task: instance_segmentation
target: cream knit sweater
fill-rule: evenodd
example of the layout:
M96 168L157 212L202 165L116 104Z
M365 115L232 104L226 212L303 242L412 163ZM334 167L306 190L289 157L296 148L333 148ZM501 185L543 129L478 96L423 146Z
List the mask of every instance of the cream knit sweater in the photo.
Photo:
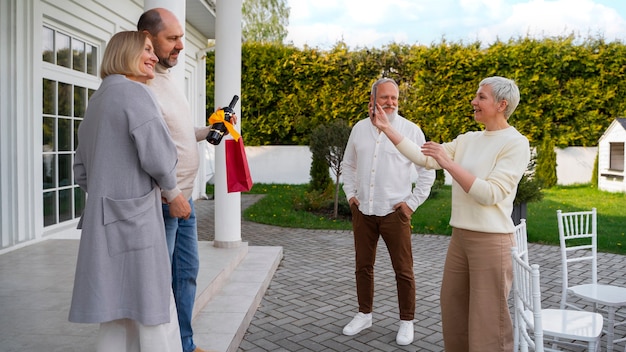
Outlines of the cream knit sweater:
M187 200L191 198L195 179L198 172L199 162L198 141L204 141L209 131L209 126L194 128L193 117L186 97L177 87L169 70L158 63L155 68L155 78L149 81L148 85L155 95L160 105L162 113L178 152L177 175L177 189L170 191L163 191L163 196L169 201L173 200L181 191Z
M467 194L455 180L452 184L452 193L450 226L473 231L491 233L513 233L514 227L511 217L513 201L515 197L518 183L525 171L529 162L530 152L528 140L512 126L502 130L492 131L469 132L459 136L451 142L442 144L447 153L454 161L477 177ZM421 152L420 147L405 137L396 147L403 154L415 163L431 169L437 169L441 168L433 158L424 156Z

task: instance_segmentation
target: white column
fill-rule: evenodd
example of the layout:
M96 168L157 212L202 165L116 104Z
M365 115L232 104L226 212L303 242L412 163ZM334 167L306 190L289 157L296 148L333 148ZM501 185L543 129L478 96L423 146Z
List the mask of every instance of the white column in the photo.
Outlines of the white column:
M215 106L227 106L235 94L241 96L241 18L242 0L217 0L216 7L216 38L215 61ZM224 248L235 247L241 245L241 196L239 192L228 193L227 189L225 167L224 140L232 137L226 136L222 142L215 148L215 235L214 246ZM234 109L239 118L236 127L240 132L242 123L241 108L241 99Z
M144 11L154 8L164 8L175 14L184 30L186 29L186 0L144 0ZM173 75L175 76L179 89L184 92L185 86L184 76L185 68L185 56L184 52L179 55L177 65L170 69ZM185 47L184 51L188 48L185 42Z
M44 230L43 224L42 171L42 128L41 124L42 108L42 87L41 56L39 47L33 47L32 43L41 43L41 5L36 1L1 0L0 5L0 21L2 28L0 35L3 50L0 55L0 142L0 248L7 248L25 243L42 237Z

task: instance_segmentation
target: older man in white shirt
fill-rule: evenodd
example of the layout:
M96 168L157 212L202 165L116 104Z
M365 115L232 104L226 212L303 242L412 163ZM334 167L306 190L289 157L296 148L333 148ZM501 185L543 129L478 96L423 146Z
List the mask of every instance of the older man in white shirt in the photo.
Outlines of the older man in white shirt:
M426 169L414 164L397 150L391 141L372 124L371 119L367 118L354 125L347 145L342 164L343 188L351 207L356 257L356 282L359 311L349 324L345 326L343 333L349 336L354 335L371 326L374 294L374 265L378 240L381 235L389 251L397 282L400 323L396 341L400 345L407 345L413 342L414 335L415 289L411 240L411 215L428 197L432 185L435 179L435 171ZM398 114L399 87L393 79L383 78L373 83L369 106L370 117L374 112L376 103L385 111L392 125L406 137L420 145L425 144L425 136L419 127ZM413 188L412 175L413 168L417 171L417 179Z

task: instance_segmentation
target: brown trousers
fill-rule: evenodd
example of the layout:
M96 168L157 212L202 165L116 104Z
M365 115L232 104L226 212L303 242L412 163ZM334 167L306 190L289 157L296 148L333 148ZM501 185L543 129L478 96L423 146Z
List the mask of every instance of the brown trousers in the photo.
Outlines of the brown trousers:
M514 234L504 233L484 233L454 228L447 253L444 270L440 301L441 307L445 352L499 352L509 352L513 350L513 329L508 303L508 299L512 284L513 275L510 249L514 246Z
M413 266L410 219L399 210L385 216L375 216L362 214L355 205L351 206L356 258L356 281L359 312L366 313L372 313L374 293L374 265L376 257L376 252L379 236L383 238L389 252L393 268L395 272L400 320L413 320L415 309L415 284Z

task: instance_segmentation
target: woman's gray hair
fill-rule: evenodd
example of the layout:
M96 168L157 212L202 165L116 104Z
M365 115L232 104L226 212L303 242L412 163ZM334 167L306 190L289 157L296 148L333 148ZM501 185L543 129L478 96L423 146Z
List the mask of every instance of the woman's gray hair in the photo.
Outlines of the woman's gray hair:
M483 79L479 84L479 86L489 85L491 87L496 103L503 101L501 100L507 100L507 105L503 115L508 119L513 114L520 101L520 92L518 87L513 80L499 76L494 76Z

